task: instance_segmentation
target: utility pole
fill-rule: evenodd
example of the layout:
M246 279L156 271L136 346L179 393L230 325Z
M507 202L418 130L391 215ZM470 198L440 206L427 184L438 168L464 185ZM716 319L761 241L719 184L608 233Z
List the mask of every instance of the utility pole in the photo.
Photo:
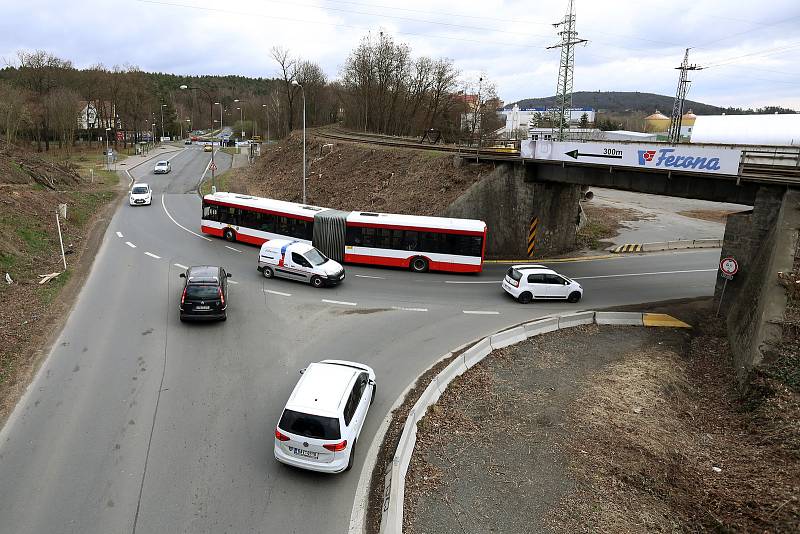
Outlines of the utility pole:
M564 141L567 135L564 131L569 129L569 116L572 105L572 99L574 68L574 47L578 44L586 43L587 39L579 39L575 26L574 0L569 0L568 9L564 19L552 26L563 28L557 34L562 38L560 43L546 48L548 49L561 48L561 53L555 109L552 115L554 138L560 141ZM555 135L555 121L558 121L558 133Z
M688 78L688 71L693 70L701 70L704 68L694 64L689 65L688 60L689 49L687 47L682 64L675 69L680 70L679 81L671 115L668 136L669 143L676 144L680 141L680 135L685 98L691 82Z

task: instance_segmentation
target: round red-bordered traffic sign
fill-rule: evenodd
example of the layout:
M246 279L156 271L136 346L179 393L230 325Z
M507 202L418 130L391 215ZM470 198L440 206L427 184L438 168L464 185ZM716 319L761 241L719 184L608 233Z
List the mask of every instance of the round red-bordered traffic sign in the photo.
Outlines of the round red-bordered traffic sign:
M732 257L725 257L720 262L720 270L725 274L732 276L738 272L738 262Z

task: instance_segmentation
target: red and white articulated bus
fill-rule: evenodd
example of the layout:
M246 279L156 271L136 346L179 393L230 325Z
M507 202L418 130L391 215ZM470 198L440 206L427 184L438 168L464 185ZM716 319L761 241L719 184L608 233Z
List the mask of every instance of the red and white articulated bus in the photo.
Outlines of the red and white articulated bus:
M481 272L486 239L486 223L478 220L362 212L348 212L234 193L218 192L204 197L201 228L204 233L235 241L259 245L271 239L293 239L312 244L332 259L352 263L408 268L415 271Z

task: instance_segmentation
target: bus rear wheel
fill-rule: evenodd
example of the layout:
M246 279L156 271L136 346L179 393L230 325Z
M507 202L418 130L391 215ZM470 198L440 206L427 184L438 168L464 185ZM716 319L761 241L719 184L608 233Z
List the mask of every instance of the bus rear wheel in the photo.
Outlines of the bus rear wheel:
M235 242L236 240L236 236L234 231L230 229L226 229L223 234L224 239L227 241L231 242Z
M422 273L428 271L429 267L429 263L425 258L421 257L416 257L411 260L410 267L413 272Z

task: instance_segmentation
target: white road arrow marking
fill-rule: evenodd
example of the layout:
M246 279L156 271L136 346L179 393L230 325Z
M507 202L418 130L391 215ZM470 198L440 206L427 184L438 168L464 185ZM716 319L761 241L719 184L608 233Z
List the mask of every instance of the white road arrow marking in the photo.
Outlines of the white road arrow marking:
M124 237L122 233L118 231L116 233L117 237L122 238Z

